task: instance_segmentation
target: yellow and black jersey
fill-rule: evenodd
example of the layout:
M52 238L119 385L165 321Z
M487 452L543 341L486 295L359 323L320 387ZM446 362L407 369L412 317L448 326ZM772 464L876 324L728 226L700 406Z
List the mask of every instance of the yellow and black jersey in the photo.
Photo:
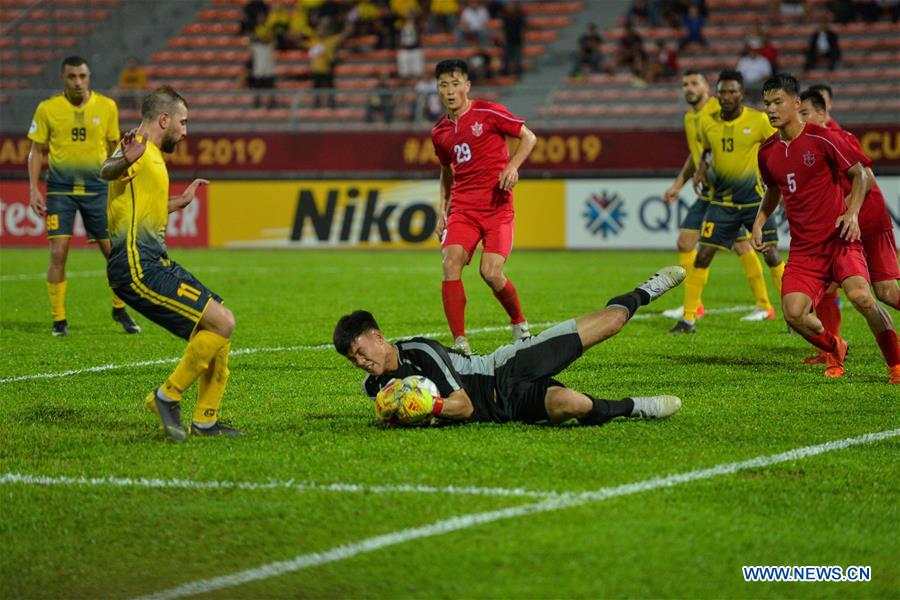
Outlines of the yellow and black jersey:
M720 110L700 118L700 137L704 150L709 150L712 155L712 163L708 172L710 182L714 190L711 202L715 204L746 207L760 204L764 194L764 188L758 168L757 155L760 144L773 134L775 130L764 113L748 107L743 107L740 115L729 122L722 119Z
M718 99L714 97L709 97L703 107L698 110L692 108L687 111L684 116L684 130L687 143L695 168L696 168L703 153L703 145L700 136L700 122L702 117L707 116L720 110ZM705 188L699 198L703 200L709 200L711 197L711 189Z
M162 260L167 260L167 252L165 244L165 233L168 221L168 203L169 177L161 150L151 140L146 140L146 149L143 154L120 179L109 183L108 206L108 223L111 245L108 273L113 286L141 279L145 265L156 265ZM120 156L121 147L113 154Z
M27 137L38 144L49 144L49 171L47 179L47 195L61 194L72 195L91 195L105 192L108 184L98 176L100 167L108 155L109 142L117 142L120 136L117 107L114 100L92 91L90 97L83 107L75 107L63 93L43 101L37 107Z

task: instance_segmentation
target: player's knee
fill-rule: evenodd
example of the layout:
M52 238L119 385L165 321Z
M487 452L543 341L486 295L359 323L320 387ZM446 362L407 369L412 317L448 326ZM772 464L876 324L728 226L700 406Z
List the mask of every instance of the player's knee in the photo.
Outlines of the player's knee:
M590 410L591 404L589 400L581 394L568 389L556 390L551 396L548 405L548 414L553 422L561 422L573 418L577 418L585 416Z
M696 239L692 236L679 235L676 244L677 250L680 252L689 252L693 250L696 245Z
M896 307L900 298L900 288L895 281L881 281L872 283L877 299L891 306Z
M698 268L708 268L712 262L712 258L716 252L712 248L712 252L708 251L708 247L704 247L696 256L694 266Z
M779 252L775 246L769 245L763 252L764 258L766 262L767 266L772 267L776 266L782 262Z
M502 266L486 265L482 265L480 269L480 275L484 281L493 287L496 287L501 281L502 283L503 275Z
M448 255L443 258L443 264L442 262L444 276L445 280L455 279L459 279L460 276L465 263L462 257Z
M236 325L236 321L234 316L232 312L228 309L223 307L222 324L223 330L227 334L223 337L231 337Z
M845 292L848 299L858 311L865 312L869 311L874 307L876 302L874 298L867 288L862 287L858 287Z

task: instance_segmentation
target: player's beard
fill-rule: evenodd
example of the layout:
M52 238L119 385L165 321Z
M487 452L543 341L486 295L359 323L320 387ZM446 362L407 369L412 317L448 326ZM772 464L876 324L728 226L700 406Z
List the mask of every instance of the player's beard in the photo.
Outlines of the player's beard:
M168 130L167 130L161 142L160 148L163 153L172 153L179 142L181 138L177 138L174 134L170 134Z

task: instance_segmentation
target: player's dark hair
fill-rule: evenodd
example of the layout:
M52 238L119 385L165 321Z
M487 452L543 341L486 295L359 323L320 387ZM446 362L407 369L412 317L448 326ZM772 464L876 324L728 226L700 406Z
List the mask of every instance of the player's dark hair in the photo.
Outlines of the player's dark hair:
M72 55L74 56L69 56L64 59L61 64L61 72L64 72L66 66L70 66L77 67L83 65L89 66L87 60L80 56Z
M744 83L743 76L741 72L733 69L725 69L719 73L717 82L728 81L734 81L738 83L743 90Z
M378 330L380 329L374 317L370 312L363 310L358 310L340 318L335 328L333 335L333 343L338 353L344 356L348 355L352 343L356 338L370 330Z
M707 80L706 75L702 72L698 70L694 69L690 69L682 72L682 77L698 75L705 81Z
M819 83L809 86L808 90L816 92L820 94L824 92L827 93L827 97L833 100L834 96L831 86L825 83Z
M150 120L165 112L172 113L176 107L176 104L181 103L187 108L187 104L184 98L180 95L171 87L166 85L156 89L144 98L141 109L141 115L143 120Z
M468 68L467 64L464 60L456 59L447 59L439 62L435 68L435 79L439 79L443 74L447 74L451 75L455 72L459 72L468 78Z
M762 93L764 96L767 92L781 90L791 97L800 97L799 83L796 78L789 74L782 73L771 77L764 82L762 89Z
M800 94L800 102L808 100L816 110L822 112L826 111L826 103L824 97L818 91L814 91L811 89L807 89Z

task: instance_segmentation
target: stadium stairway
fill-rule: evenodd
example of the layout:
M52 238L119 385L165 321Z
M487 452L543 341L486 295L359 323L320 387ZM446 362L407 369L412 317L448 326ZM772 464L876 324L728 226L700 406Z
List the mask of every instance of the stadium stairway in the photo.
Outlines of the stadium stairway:
M900 111L900 24L886 22L833 25L839 36L843 57L836 70L817 69L803 74L806 46L818 23L827 10L827 0L812 0L812 16L783 16L781 25L768 27L768 32L779 53L779 69L796 74L804 82L828 81L837 87L841 96L834 115L842 123L876 123L895 122ZM684 108L678 81L661 81L648 86L640 84L629 74L620 72L614 75L592 74L579 78L565 77L562 85L537 112L542 123L563 126L602 126L663 127L680 125ZM692 44L679 57L680 69L702 69L714 82L716 73L725 68L734 68L755 22L768 22L768 0L708 0L710 16L704 31L710 46L708 51ZM668 27L637 26L649 55L654 55L662 44L678 42L680 31ZM624 30L619 27L604 33L603 61L611 61ZM751 103L759 103L759 97L751 97Z

